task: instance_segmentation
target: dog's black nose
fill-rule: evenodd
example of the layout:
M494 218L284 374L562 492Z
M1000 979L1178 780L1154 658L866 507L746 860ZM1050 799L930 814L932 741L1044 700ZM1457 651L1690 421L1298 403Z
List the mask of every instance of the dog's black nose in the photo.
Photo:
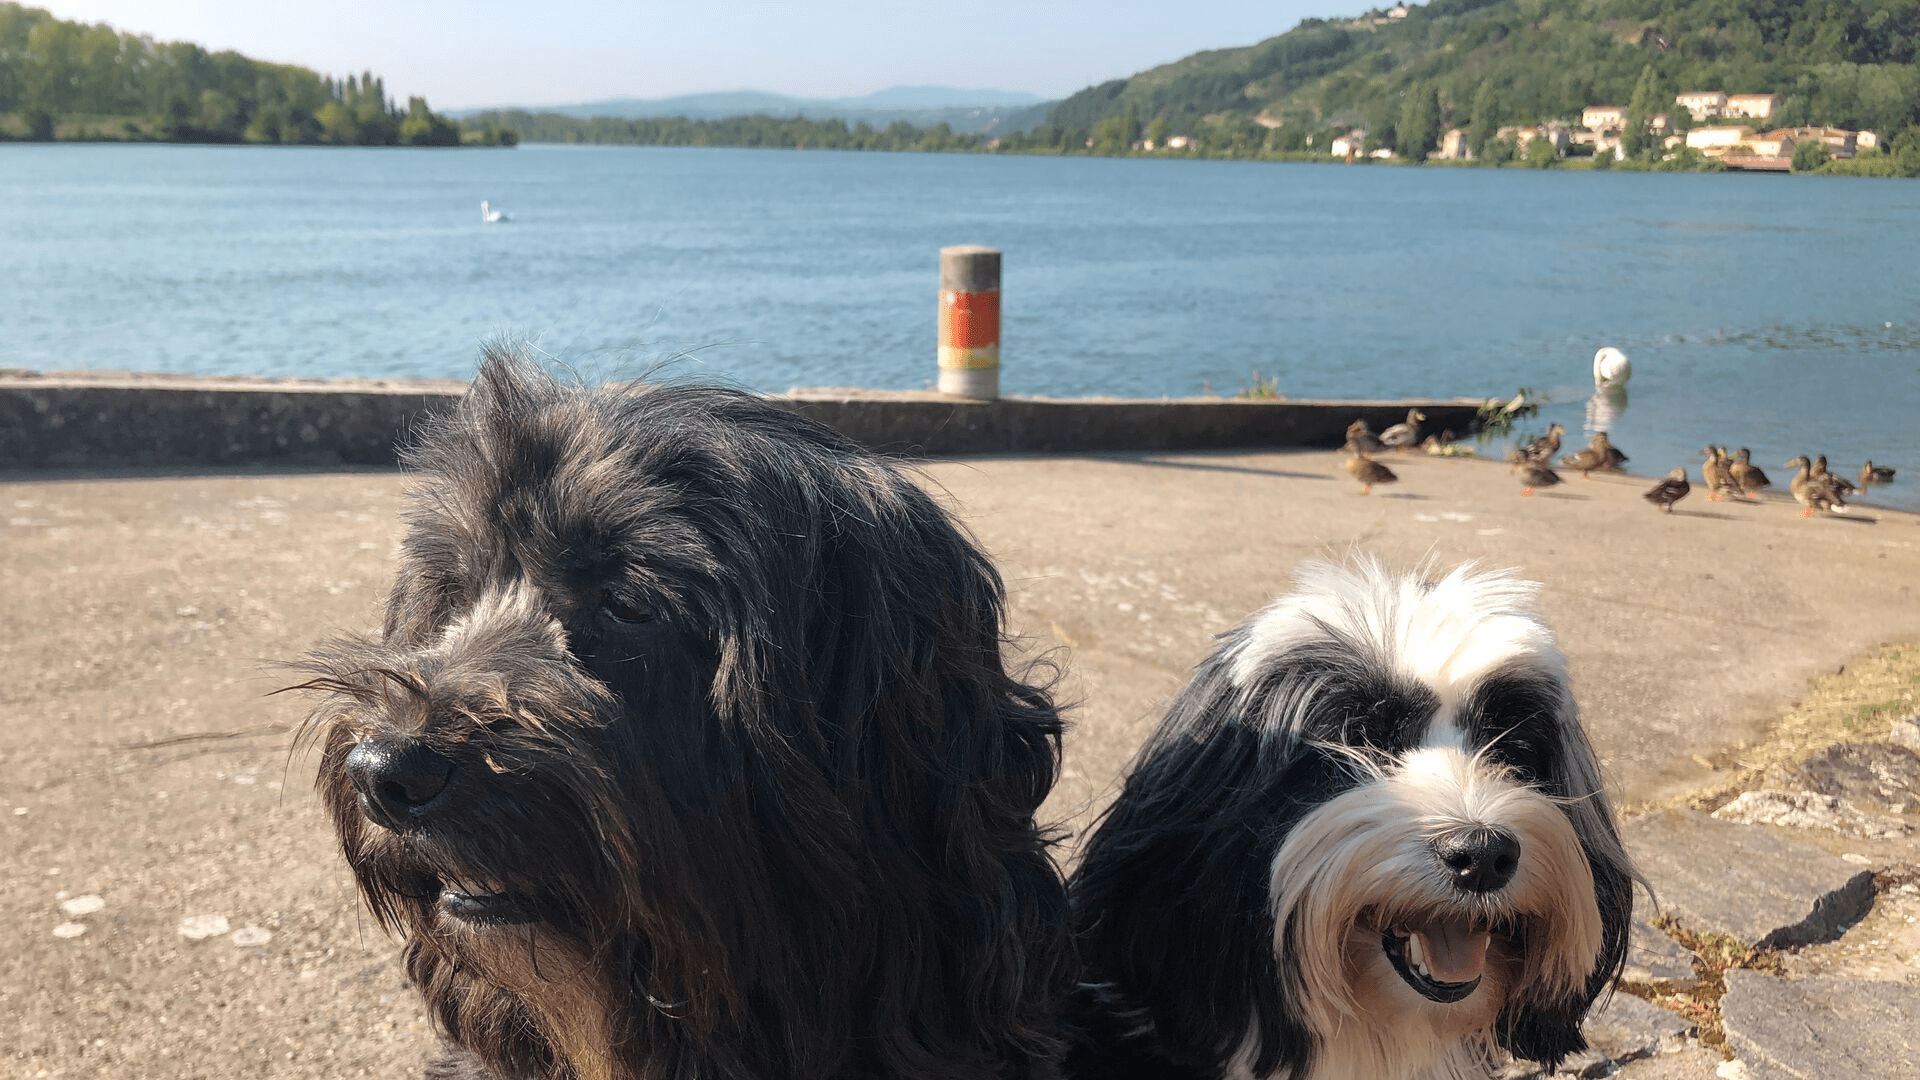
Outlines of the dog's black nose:
M1520 843L1512 834L1502 829L1479 827L1448 834L1432 841L1433 850L1450 872L1455 886L1472 893L1493 892L1507 885L1517 872L1520 856Z
M348 754L344 764L370 817L392 829L418 826L446 805L457 767L453 761L421 743L368 739L357 744Z

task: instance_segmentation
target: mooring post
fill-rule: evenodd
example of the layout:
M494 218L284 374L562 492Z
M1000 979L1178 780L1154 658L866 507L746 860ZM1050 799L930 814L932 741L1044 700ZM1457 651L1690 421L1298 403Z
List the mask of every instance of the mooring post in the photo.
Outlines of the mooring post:
M939 392L970 398L993 399L999 396L1001 251L973 244L941 248L938 348Z

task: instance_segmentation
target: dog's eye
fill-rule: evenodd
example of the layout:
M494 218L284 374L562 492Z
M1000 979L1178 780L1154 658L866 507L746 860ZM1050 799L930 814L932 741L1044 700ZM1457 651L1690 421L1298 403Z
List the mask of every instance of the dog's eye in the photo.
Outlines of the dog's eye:
M613 622L624 625L636 625L654 622L658 616L656 610L643 602L622 597L610 592L602 596L599 611Z

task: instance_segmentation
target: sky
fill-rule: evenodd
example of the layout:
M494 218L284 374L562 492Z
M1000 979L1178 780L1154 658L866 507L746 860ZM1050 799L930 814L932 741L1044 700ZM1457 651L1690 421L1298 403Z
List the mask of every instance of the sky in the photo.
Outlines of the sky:
M1351 15L1377 4L1364 0L1193 0L971 0L967 4L924 0L637 0L620 4L577 0L320 0L23 0L65 19L110 23L119 30L237 51L258 60L298 64L330 76L373 70L393 97L424 96L436 110L495 105L560 105L620 97L654 98L689 93L751 89L809 97L855 96L893 85L937 85L1029 91L1052 99L1205 49L1246 45L1285 31L1307 16Z

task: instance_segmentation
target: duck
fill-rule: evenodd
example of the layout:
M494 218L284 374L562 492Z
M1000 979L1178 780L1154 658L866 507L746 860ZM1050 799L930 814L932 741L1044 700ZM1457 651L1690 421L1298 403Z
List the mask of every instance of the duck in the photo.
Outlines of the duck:
M1868 459L1862 466L1857 478L1859 490L1864 492L1874 483L1890 483L1894 479L1895 471L1894 467L1879 466L1875 465Z
M1345 447L1350 454L1371 455L1385 452L1386 446L1371 430L1365 419L1357 419L1347 427Z
M1769 479L1761 469L1751 463L1751 451L1743 447L1736 451L1733 463L1728 466L1730 476L1746 497L1757 498L1761 490L1771 486Z
M1580 471L1585 478L1593 471L1617 469L1627 460L1627 456L1612 445L1605 432L1595 432L1587 448L1565 456L1561 460L1561 466Z
M1673 504L1686 497L1691 489L1685 467L1676 467L1650 489L1644 492L1643 497L1666 513L1671 513Z
M1845 502L1831 484L1814 473L1813 463L1804 455L1800 455L1785 463L1785 467L1797 468L1798 472L1790 482L1790 488L1794 497L1803 507L1801 516L1811 518L1819 511L1824 510L1833 513L1848 513Z
M1420 440L1420 422L1427 418L1425 414L1416 408L1409 408L1405 423L1392 425L1380 433L1379 440L1386 445L1400 451L1417 446Z
M1527 459L1550 464L1552 457L1560 451L1564 426L1557 422L1551 424L1546 434L1529 442L1520 450Z
M503 211L491 209L488 199L481 202L483 223L492 224L510 220L509 216Z
M1726 497L1740 495L1740 490L1733 479L1728 458L1723 447L1712 445L1702 448L1704 458L1702 469L1703 482L1708 491L1707 501L1719 501Z
M1548 487L1560 484L1564 481L1555 471L1542 461L1523 458L1510 465L1510 470L1520 478L1523 496L1532 496L1536 487Z
M1608 467L1612 469L1621 469L1629 459L1627 455L1611 443L1605 431L1595 433L1592 444L1600 448L1604 454L1608 463Z
M1830 472L1826 455L1822 454L1813 459L1812 476L1823 478L1841 497L1850 497L1856 494L1856 487L1851 481Z
M1395 483L1399 478L1386 466L1361 453L1351 453L1346 462L1347 471L1363 485L1362 495L1370 494L1372 485Z

